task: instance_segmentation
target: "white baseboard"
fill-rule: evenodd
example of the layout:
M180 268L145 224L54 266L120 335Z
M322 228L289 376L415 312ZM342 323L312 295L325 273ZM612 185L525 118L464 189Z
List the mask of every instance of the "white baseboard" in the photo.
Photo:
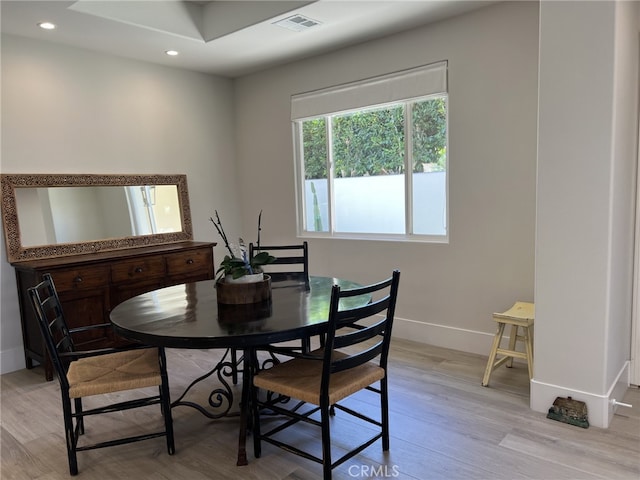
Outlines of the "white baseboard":
M531 382L530 406L534 411L547 412L557 397L568 397L585 402L587 406L589 424L595 427L608 428L615 412L619 407L613 404L612 400L621 400L630 384L630 362L626 361L619 372L616 378L605 395L571 389L538 381L535 377Z
M493 333L489 333L417 321L408 319L400 318L396 316L394 320L393 331L393 337L410 340L431 345L487 356L490 351L494 335ZM504 341L508 341L508 336L505 335Z

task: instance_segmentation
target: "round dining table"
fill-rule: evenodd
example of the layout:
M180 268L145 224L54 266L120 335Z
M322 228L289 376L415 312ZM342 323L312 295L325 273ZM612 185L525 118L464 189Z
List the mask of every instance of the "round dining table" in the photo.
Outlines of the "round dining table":
M231 305L218 303L216 292L216 280L211 280L175 285L144 293L131 298L116 306L110 313L110 319L116 333L126 339L157 347L174 348L214 349L243 350L242 397L240 401L240 433L237 465L247 465L245 444L251 384L257 349L277 343L310 338L324 332L327 324L332 286L339 285L343 290L361 286L353 281L330 277L310 276L309 289L303 284L285 281L271 283L271 299L257 303ZM195 408L210 418L217 418L228 415L233 399L232 390L225 379L230 369L236 370L236 365L229 362L226 355L210 372L195 379L178 399L172 403L172 407L183 405ZM220 414L212 414L203 406L183 399L192 386L210 376L215 372L224 388L215 388L209 397L209 406L218 408L224 399L226 406ZM340 308L351 308L366 304L371 300L370 296L357 296L341 299Z

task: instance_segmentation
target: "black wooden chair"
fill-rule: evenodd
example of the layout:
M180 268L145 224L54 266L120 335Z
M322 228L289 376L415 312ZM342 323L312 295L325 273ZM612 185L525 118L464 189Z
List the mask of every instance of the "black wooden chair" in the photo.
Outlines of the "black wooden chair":
M302 244L292 245L260 245L260 251L265 251L277 258L274 262L263 267L263 271L271 276L273 282L288 281L299 283L303 283L308 291L310 288L308 258L308 246L306 240ZM252 258L258 253L256 244L250 243L249 248L249 257Z
M392 277L379 283L359 288L341 291L340 286L333 286L325 347L309 353L301 353L295 358L255 373L251 395L255 457L261 457L261 442L265 441L292 453L322 464L324 480L331 479L333 469L380 439L383 451L389 450L388 379L387 362L400 275L399 271L394 271ZM339 420L330 420L332 407L351 416L348 420L376 426L376 432L336 460L332 459L331 423ZM287 436L285 430L293 427L301 421L321 428L322 456L318 456L301 447L298 435ZM371 415L345 406L340 401L364 389L379 395L379 414ZM371 303L361 307L339 310L339 303L342 298L366 294L373 296ZM307 404L302 409L297 405L289 409L283 399L299 399ZM276 424L263 433L262 429L267 420ZM365 432L369 430L352 425L351 430ZM320 421L311 416L320 412ZM349 448L341 443L340 448ZM260 394L260 389L267 393ZM294 444L292 438L298 439Z
M308 245L305 240L302 244L290 245L260 245L260 250L252 243L249 244L249 258L252 259L255 255L261 251L268 252L276 258L274 262L263 267L264 273L271 276L272 282L279 282L281 286L304 285L305 290L310 290L308 251ZM232 368L231 372L233 384L238 384L238 379L239 365L242 359L238 358L237 349L231 349L231 360ZM297 352L301 349L305 351L310 351L310 338L302 339L301 347L294 348ZM277 359L272 355L268 362L277 362Z
M266 251L276 257L276 260L272 263L263 267L264 272L271 276L273 282L283 282L281 285L289 286L298 284L303 286L310 291L308 245L305 240L302 244L290 245L260 245L260 251ZM308 352L310 349L310 339L306 338L302 340L302 349ZM256 246L250 243L250 259L257 253Z
M77 452L129 443L164 436L170 456L175 450L169 390L164 349L144 346L133 346L125 348L107 348L88 351L76 351L72 337L73 333L98 328L111 328L111 324L100 324L70 330L67 326L62 308L51 275L44 273L42 282L28 290L38 322L60 384L66 441L70 474L77 475L78 471ZM160 404L161 413L164 417L164 430L130 437L121 437L95 444L78 445L80 436L85 432L85 417L148 406ZM83 406L83 397L137 389L148 387L158 387L158 394L149 396L147 392L131 400L105 404L99 407L85 410Z

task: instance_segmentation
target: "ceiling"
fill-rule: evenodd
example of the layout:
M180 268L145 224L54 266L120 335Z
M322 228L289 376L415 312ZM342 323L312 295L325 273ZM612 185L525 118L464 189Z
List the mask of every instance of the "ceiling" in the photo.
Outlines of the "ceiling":
M236 77L281 64L377 38L482 7L494 2L453 0L430 1L424 0L358 0L280 1L260 0L198 1L164 0L131 1L119 0L39 1L25 0L0 0L1 33L34 38L149 62L229 77ZM303 16L319 24L300 31L289 30L273 23L293 16ZM56 24L55 30L43 30L36 25L44 20ZM172 57L165 54L166 50L176 50L180 54Z

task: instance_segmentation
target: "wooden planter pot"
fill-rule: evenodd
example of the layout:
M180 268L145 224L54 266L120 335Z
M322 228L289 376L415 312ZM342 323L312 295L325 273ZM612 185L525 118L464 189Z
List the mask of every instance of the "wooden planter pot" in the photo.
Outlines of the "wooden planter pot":
M240 304L249 304L267 301L271 298L271 277L265 274L263 280L250 283L229 283L225 282L224 278L217 281L216 286L217 300L219 304L235 305Z

